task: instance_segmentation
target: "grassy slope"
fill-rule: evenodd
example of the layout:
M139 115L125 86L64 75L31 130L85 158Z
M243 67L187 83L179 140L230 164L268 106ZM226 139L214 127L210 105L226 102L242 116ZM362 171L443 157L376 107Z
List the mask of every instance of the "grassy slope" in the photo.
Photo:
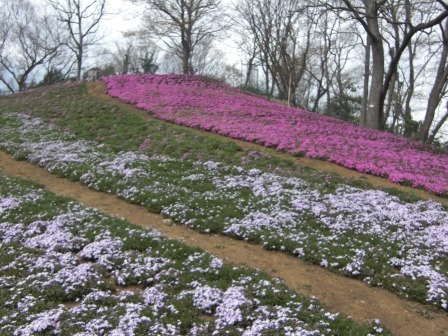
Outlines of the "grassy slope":
M380 334L389 334L378 323L360 324L344 317L328 313L316 300L296 295L280 282L258 272L229 265L200 250L162 237L156 232L133 226L124 220L105 215L67 198L54 195L31 181L15 178L6 178L0 175L0 314L0 335L24 334L61 335L72 335L85 332L98 335L115 334L147 335L152 332L159 335L190 334L193 328L203 331L197 335L208 335L217 330L221 334L238 335L263 321L267 334L291 330L300 325L306 330L318 330L323 334L354 335L376 334L375 330L383 330ZM235 310L242 313L241 319L233 320L231 311L232 305ZM225 298L235 292L239 298ZM262 315L268 310L271 315Z
M383 329L378 324L358 325L351 320L326 314L314 301L296 295L262 274L225 265L219 272L189 273L185 267L185 261L201 252L179 243L155 237L123 221L99 214L72 201L46 192L39 186L31 182L18 179L8 179L0 176L0 198L14 197L25 200L18 209L5 207L0 213L0 219L10 223L4 227L0 237L5 238L7 231L9 241L0 244L0 276L6 276L9 280L1 283L0 311L6 325L1 326L0 335L8 335L18 328L25 332L39 332L49 334L62 329L61 334L71 335L104 322L106 326L98 334L118 328L122 321L129 323L129 314L145 300L136 293L120 295L120 290L133 289L129 286L142 284L139 277L128 277L122 288L106 265L112 261L112 269L119 274L121 260L102 252L107 258L105 264L92 265L92 279L84 281L79 277L62 284L51 280L55 274L63 274L65 265L56 261L66 253L78 253L86 245L93 242L100 232L116 240L123 240L123 251L132 255L133 263L139 260L138 254L146 251L145 257L167 258L171 260L170 266L179 271L175 286L170 285L167 293L171 295L167 304L162 307L163 317L154 316L154 309L144 309L141 316L150 318L160 325L174 325L180 321L179 328L184 332L194 324L213 325L213 314L205 313L187 299L176 300L175 296L187 288L192 280L199 280L205 285L225 290L231 286L232 281L250 278L248 296L259 299L261 304L269 306L287 306L296 301L309 308L299 317L322 330L331 329L335 334L350 335L375 334L375 330ZM81 138L101 141L117 151L137 149L149 133L160 135L147 150L181 157L187 150L195 160L225 160L229 163L237 164L248 160L248 166L269 170L273 164L284 167L285 174L296 174L289 163L271 159L262 154L246 153L231 143L217 140L211 141L194 133L174 128L161 122L143 123L137 118L122 114L116 107L105 105L86 96L84 86L28 93L2 99L1 112L26 112L46 119L74 132ZM64 231L77 236L78 245L70 247L52 242L51 232L46 232L43 227L36 231L31 225L37 221L52 221L59 216L80 211L82 219L69 225ZM187 268L206 267L213 258L201 253ZM68 273L98 259L84 257L79 259L73 257ZM146 334L148 320L138 322L136 334ZM33 240L33 235L40 236L35 247L23 247L25 241ZM167 272L158 279L162 285L174 281ZM320 178L320 173L305 171L310 181ZM231 334L240 334L237 326L223 328ZM17 259L23 264L20 272L10 263ZM259 298L260 287L258 283L270 283ZM8 230L18 223L25 224L15 233ZM168 302L178 310L178 314L171 314ZM40 283L51 284L45 292L41 290ZM14 298L7 295L6 287L15 293ZM20 234L19 230L25 230L27 235ZM56 326L55 321L61 321L61 326ZM142 290L152 286L144 285ZM380 334L388 334L385 329ZM63 294L68 290L70 295Z
M149 155L160 154L180 158L184 157L186 161L193 162L197 160L204 162L210 160L221 162L231 165L242 165L248 168L257 168L263 171L274 171L278 174L289 176L297 176L318 187L321 192L330 193L334 191L342 180L335 176L330 177L320 172L295 166L292 161L279 159L260 152L245 150L229 141L222 140L216 137L209 137L194 131L168 124L155 120L145 122L133 115L125 114L117 107L103 103L91 98L87 95L85 86L62 86L4 98L3 111L26 112L45 119L71 131L79 138L98 141L107 145L117 152L124 151L141 150ZM416 201L415 197L401 192L396 192L400 197L408 201ZM422 284L417 284L415 297L420 297ZM314 259L310 257L309 261L319 263L321 259ZM359 187L359 181L348 182ZM362 184L363 189L370 186ZM316 241L316 249L320 245ZM152 210L160 211L158 207ZM371 262L376 263L376 259Z
M371 189L371 185L363 180L342 178L335 174L324 173L309 167L297 165L293 158L289 159L285 156L281 158L277 155L271 155L263 147L259 150L247 149L221 137L153 119L145 122L138 117L124 112L118 106L105 103L89 96L85 85L78 86L67 85L40 89L33 92L26 92L19 95L2 97L2 105L0 111L9 112L24 112L43 119L67 129L81 139L98 141L105 144L117 152L139 150L148 155L167 155L174 158L184 158L190 162L199 161L203 162L210 161L221 162L228 165L242 166L248 169L256 168L266 172L274 172L285 177L294 176L299 177L311 183L326 180L330 189L335 189L339 182L360 188ZM393 188L380 188L391 194L397 196L406 201L416 201L420 199L413 194Z

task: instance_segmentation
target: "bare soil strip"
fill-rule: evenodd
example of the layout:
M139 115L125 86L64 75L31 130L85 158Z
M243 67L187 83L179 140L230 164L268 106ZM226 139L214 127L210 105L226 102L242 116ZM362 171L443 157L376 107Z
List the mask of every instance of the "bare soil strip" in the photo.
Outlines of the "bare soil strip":
M264 147L260 145L226 137L196 129L188 128L191 130L207 136L223 139L234 142L244 149L251 149L261 151L273 156L292 160L297 164L303 166L311 167L323 172L330 173L334 173L344 178L355 179L363 179L370 183L373 187L386 188L394 188L412 194L423 199L432 199L448 206L448 198L442 198L419 189L404 186L393 183L384 178L360 173L354 170L349 169L336 164L320 160L305 158L296 158L289 154L278 152L273 149ZM132 105L111 97L105 93L106 88L104 83L100 81L87 83L88 91L90 95L99 99L106 103L116 105L128 112L133 114L144 120L155 120L146 111L139 109ZM173 126L181 128L186 128L186 126L174 125Z
M448 318L447 314L432 307L405 301L385 290L370 287L360 281L347 278L330 272L320 267L305 263L295 257L276 252L264 250L259 246L217 235L204 235L188 229L184 226L172 225L170 221L159 215L150 213L142 207L129 204L112 195L93 191L80 184L55 176L38 167L26 162L13 160L11 156L0 150L0 169L3 174L10 176L18 176L30 179L40 183L54 193L74 198L88 206L96 208L103 212L123 218L136 225L156 229L170 238L178 240L192 246L200 247L216 256L236 265L249 267L261 270L275 277L283 279L289 287L300 293L315 296L332 310L342 312L361 322L369 321L378 318L397 335L448 335Z

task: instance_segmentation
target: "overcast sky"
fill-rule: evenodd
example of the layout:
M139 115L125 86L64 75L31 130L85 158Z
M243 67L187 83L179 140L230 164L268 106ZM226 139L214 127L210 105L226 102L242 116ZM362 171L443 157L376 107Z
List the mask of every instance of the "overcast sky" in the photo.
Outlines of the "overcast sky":
M107 5L107 11L112 13L103 19L105 20L102 23L102 30L105 35L107 39L112 41L120 39L122 37L121 32L133 29L139 26L140 22L139 11L142 12L141 5L137 6L128 0L108 0Z
M107 16L101 24L101 32L105 37L105 45L113 48L114 42L119 41L123 38L123 32L138 28L141 24L141 14L143 13L143 9L145 5L141 3L137 5L128 0L108 0L107 6L108 10L111 14ZM226 62L230 64L235 64L241 62L235 43L229 38L226 40L216 44L217 48L225 52L226 58ZM233 0L223 0L223 4L231 4Z
M143 2L137 5L129 0L108 0L107 5L108 10L111 14L105 18L101 25L101 32L105 37L105 46L113 46L113 43L122 39L122 33L139 27L141 23L141 19L140 16L143 11L144 6ZM227 57L227 62L233 64L241 62L234 42L230 38L217 44L217 47L225 52ZM223 0L223 4L231 4L233 0Z

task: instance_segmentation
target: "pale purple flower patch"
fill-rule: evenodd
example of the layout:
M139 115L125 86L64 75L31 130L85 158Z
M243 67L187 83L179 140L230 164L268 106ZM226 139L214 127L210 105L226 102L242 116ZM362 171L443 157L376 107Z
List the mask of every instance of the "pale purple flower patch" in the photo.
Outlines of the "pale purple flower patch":
M17 121L17 125L0 124L0 132L13 133L16 128L23 129L16 141L0 142L0 146L12 151L25 153L51 170L54 166L69 176L71 168L80 164L72 157L83 157L84 172L78 174L81 181L93 189L100 189L100 185L106 185L123 199L148 206L161 204L161 213L191 227L203 229L207 222L218 217L224 233L242 239L259 241L266 248L286 251L304 258L313 257L319 264L371 283L373 275L380 279L375 285L381 286L381 281L391 281L398 288L401 279L424 282L426 289L426 300L447 309L448 276L439 264L445 260L448 252L448 214L441 204L431 201L405 202L382 191L361 189L339 184L334 192L324 193L318 184L312 184L299 178L281 176L256 169L247 170L240 167L229 167L217 162L196 163L191 164L165 156L147 156L139 152L123 152L116 154L106 147L94 142L80 142L71 135L26 116L15 114L10 117ZM149 284L173 271L168 261L149 254L137 254L133 251L122 251L122 244L105 229L92 242L75 236L71 229L77 222L76 216L71 214L58 216L45 222L37 220L26 228L6 222L0 225L1 238L6 242L16 239L30 248L61 253L72 251L88 261L94 261L112 275L119 285ZM39 196L34 193L21 197L10 195L0 200L0 217ZM220 261L213 261L205 265L196 263L196 258L202 259L201 255L192 255L187 261L191 271L200 274L220 271ZM162 172L176 164L178 179L167 180ZM209 191L198 192L188 187L189 183L199 185L205 181L209 184ZM223 215L226 211L222 205L231 203L237 215L233 217ZM38 278L32 281L41 284L48 280ZM23 128L27 123L35 126L30 129ZM52 139L47 151L46 138ZM213 206L198 207L199 202ZM380 257L383 261L379 263L374 259ZM406 293L407 288L398 291ZM124 266L116 267L119 262Z
M215 335L225 334L229 331L243 335L258 335L262 332L278 332L285 335L304 335L331 334L331 329L317 331L315 326L303 322L298 317L303 309L310 310L320 317L316 325L325 326L333 320L333 315L314 305L304 308L300 302L291 301L287 307L262 305L260 300L271 292L283 294L286 290L278 279L273 282L266 280L256 281L249 276L242 275L219 288L207 283L207 278L220 276L225 267L224 262L203 252L190 253L183 263L162 255L170 249L183 248L166 239L158 232L126 227L124 236L113 234L113 227L119 223L93 210L71 202L45 219L41 213L29 213L14 223L3 220L16 210L15 206L5 206L0 216L0 246L2 250L2 257L13 256L9 262L0 264L0 290L2 294L5 315L0 317L0 334L10 335L67 334L68 330L77 336L98 335L131 336L139 334L158 335L181 335L180 305L187 304L201 313L210 315L211 320L188 325L187 334L194 335L208 334ZM26 192L22 190L6 197L0 189L0 204L23 204L31 199L40 200L34 205L38 207L46 204L45 190ZM151 239L151 247L142 250L126 249L126 239ZM129 286L117 291L110 287L111 279L118 285L139 284L138 288L131 291ZM51 308L42 305L57 299L67 304L55 304ZM187 276L194 281L180 285L179 280ZM173 295L173 290L177 285L187 289Z

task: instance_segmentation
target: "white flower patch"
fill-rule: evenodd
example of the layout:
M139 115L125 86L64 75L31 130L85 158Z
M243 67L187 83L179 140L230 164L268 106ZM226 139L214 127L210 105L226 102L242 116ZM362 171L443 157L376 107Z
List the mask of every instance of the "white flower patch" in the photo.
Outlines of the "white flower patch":
M222 260L211 255L211 260L209 264L204 264L204 260L206 260L207 256L205 253L199 253L197 252L189 256L185 262L185 267L191 272L205 274L213 272L216 273L219 269L223 267L224 264Z
M57 169L61 169L68 165L75 164L85 163L89 160L90 162L94 158L96 159L92 161L98 161L106 159L108 156L98 155L97 144L93 142L84 140L70 141L56 140L58 141L45 141L28 144L24 148L30 152L26 158L32 162L45 167L50 171Z
M288 228L296 228L299 215L296 213L289 211L283 211L277 209L270 213L267 213L259 211L249 213L244 219L229 219L230 225L223 233L232 234L244 238L248 237L249 233L264 231L280 232Z
M18 119L22 122L22 129L19 129L24 133L29 132L27 133L33 134L34 130L38 129L51 130L55 130L59 131L59 129L56 125L50 124L39 118L33 117L26 114L20 113L13 113L9 114L6 114L5 117L12 116Z
M196 307L202 310L206 313L211 314L213 309L214 309L222 302L223 296L223 292L218 288L213 288L207 285L203 286L199 285L192 290L193 302Z
M152 320L147 317L141 316L141 313L144 307L143 305L139 304L126 303L128 304L122 305L125 310L125 314L119 318L118 326L109 333L110 336L134 336L137 329L143 324L148 324Z
M83 246L88 243L88 240L84 238L76 237L68 230L74 224L73 220L69 214L65 214L57 217L49 221L37 221L30 224L24 234L25 237L32 235L31 237L27 238L23 241L24 246L30 248L56 250L71 251L79 250Z
M113 297L109 292L98 290L94 290L86 295L83 299L81 303L83 305L89 305L94 304L101 303ZM76 310L82 310L77 307L73 309Z
M55 284L60 285L66 294L71 294L80 291L84 290L89 287L88 283L94 283L97 285L101 285L105 283L103 275L98 271L97 267L93 264L80 264L75 266L67 266L62 269L54 274L47 282L43 283L44 288Z
M164 285L158 284L154 286L146 288L142 294L142 298L144 303L149 306L151 306L154 311L156 312L165 308L165 304L168 297L168 295L165 291L165 289Z
M32 321L27 325L23 327L19 327L14 333L14 336L29 336L36 335L36 333L49 332L57 328L58 326L58 321L60 316L64 311L61 309L55 309L38 314L29 316L29 320Z
M85 245L83 249L79 253L80 256L88 260L96 261L102 257L100 256L107 255L114 255L121 254L122 250L123 242L117 239L109 239L105 238L107 239L102 239L98 241L95 241L89 244Z
M123 262L122 266L118 269L112 271L112 275L116 278L117 284L122 286L132 284L136 284L151 283L156 275L171 262L169 259L163 258L159 258L137 254L132 251L127 251L122 254Z
M33 192L22 195L19 197L10 196L6 196L2 197L1 192L0 190L0 219L2 214L15 209L19 209L23 204L32 202L36 202L40 200L42 196L37 193Z
M150 160L147 156L139 153L133 152L121 152L114 157L110 160L106 161L102 161L98 166L104 168L105 172L109 172L113 175L124 175L124 179L128 179L144 177L151 172L140 168L131 168L128 166L133 166L137 162L149 162Z
M87 323L86 324L84 328L87 333L91 333L95 335L104 335L113 328L113 325L108 321L106 316L101 316L99 317L91 320Z
M245 291L244 287L237 286L228 288L224 293L222 297L222 301L216 309L216 318L217 316L216 324L218 329L226 326L233 325L244 320L244 309L252 305L252 302L245 297Z
M11 210L19 207L20 205L20 204L18 199L14 197L8 197L4 198L0 198L0 215L7 210Z
M71 165L78 164L95 164L107 160L112 152L105 150L104 146L93 141L77 140L71 135L62 131L56 126L46 123L38 118L33 118L24 114L10 114L9 116L16 118L22 123L18 130L20 137L17 142L13 144L9 141L8 144L3 144L3 146L13 146L16 152L25 153L27 160L45 168L51 172L56 171L66 172ZM0 139L0 148L3 142ZM10 130L5 126L5 131Z
M428 226L421 232L420 239L425 246L434 248L438 253L448 255L448 226L446 218L440 218L433 221L441 223L437 226ZM443 212L439 211L437 212L440 214Z
M302 306L300 302L292 302L285 307L261 304L269 293L291 295L277 280L260 280L244 271L232 282L216 278L220 271L239 272L236 268L224 267L223 261L202 252L191 253L187 249L165 239L158 232L139 230L133 227L119 229L123 222L111 229L115 224L111 218L71 203L58 208L57 203L54 210L66 210L65 214L56 215L50 220L26 220L26 224L0 223L0 229L6 232L17 225L18 229L10 237L11 246L2 250L3 256L13 255L11 262L0 268L0 285L2 292L8 295L3 308L8 313L0 318L0 333L7 335L34 335L40 333L57 334L68 333L79 336L96 335L131 336L142 332L149 335L177 335L182 333L191 334L220 334L227 331L247 335L256 335L261 332L276 332L283 335L315 335L314 329L322 325L327 326L332 317L317 309L313 310L318 321L309 325L298 318ZM184 312L180 304L185 305L196 314L210 314L210 321L196 319L194 323L186 325L181 317ZM125 244L125 239L148 240L147 248L123 251L123 247L132 248L132 244ZM123 291L109 283L114 277L123 283L144 283L145 287L127 288ZM60 234L62 238L51 244L49 236ZM72 240L80 242L80 246L69 243L67 232L72 235ZM42 198L42 204L36 204L36 211L48 202L48 198ZM101 262L107 257L110 267L109 271ZM74 300L66 306L50 304ZM2 276L12 271L16 272L13 277ZM320 329L323 334L331 334L331 330ZM80 249L63 251L62 247ZM166 253L174 259L160 257ZM86 239L94 234L94 242ZM179 255L171 249L179 249Z
M290 309L282 307L276 307L273 309L265 306L261 306L256 309L256 313L253 321L250 327L245 330L242 335L245 336L254 336L261 335L265 332L275 332L282 335L301 336L311 336L320 335L319 330L308 330L302 321L294 317L294 312Z
M415 203L401 203L397 197L391 196L384 192L376 190L361 190L356 188L345 186L340 186L334 195L332 194L325 195L319 202L320 206L319 215L322 222L336 232L344 232L349 229L363 234L376 235L383 234L386 230L406 230L406 235L413 234L428 225L448 225L448 214L442 209L441 205L431 201L423 201Z
M179 335L180 331L178 327L174 325L170 324L155 323L155 325L151 326L148 330L148 334L151 335L166 336Z
M366 258L371 262L375 255L381 255L385 261L383 278L396 276L397 270L387 271L385 266L394 265L402 275L408 277L423 278L427 281L428 299L441 306L446 298L446 274L435 263L440 259L445 259L448 252L448 214L440 204L430 201L407 203L382 191L361 189L339 184L335 192L325 193L325 181L320 185L310 183L299 178L279 176L256 169L246 170L240 167L230 167L214 162L190 164L164 156L149 157L141 153L125 152L116 154L106 147L94 142L83 142L53 126L23 115L14 115L20 122L20 139L8 140L12 151L27 152L27 157L49 169L68 171L81 164L86 167L81 177L81 181L91 187L107 191L113 191L130 201L154 207L177 222L183 223L206 232L208 223L218 221L220 231L244 239L252 239L271 249L279 249L318 261L323 265L367 280L376 270L366 267ZM146 274L153 278L151 262L149 268L133 267L123 267L114 274L123 284L141 277ZM207 272L214 267L193 265L192 271ZM44 237L42 247L52 248L48 234ZM71 236L61 234L59 243L62 247ZM12 132L13 126L0 125L0 131ZM76 246L66 246L73 249L82 248L83 241L79 241ZM194 186L204 184L206 191L195 190ZM166 173L172 167L178 169L167 178ZM425 262L414 255L425 256ZM28 243L39 246L37 240ZM126 262L133 263L127 254ZM0 139L0 146L6 146ZM411 253L415 248L418 253Z
M210 268L213 269L219 269L223 267L224 263L222 260L222 259L217 258L213 256L212 255L212 259L210 263Z
M5 223L0 223L0 242L7 244L8 243L14 242L18 242L22 241L24 234L25 230L26 230L23 224L15 224L7 222L3 222Z
M105 237L84 246L82 250L77 254L86 260L94 261L98 264L103 266L110 271L114 269L114 259L122 257L122 250L123 242L117 239Z
M355 252L356 254L352 261L345 266L342 270L342 271L356 276L360 274L361 274L362 269L364 264L364 260L366 253L364 250L356 249ZM328 263L327 261L327 265L328 267Z
M215 162L211 161L207 161L207 162L200 164L198 162L198 165L203 166L212 171L213 171L217 170L220 166L220 163Z

